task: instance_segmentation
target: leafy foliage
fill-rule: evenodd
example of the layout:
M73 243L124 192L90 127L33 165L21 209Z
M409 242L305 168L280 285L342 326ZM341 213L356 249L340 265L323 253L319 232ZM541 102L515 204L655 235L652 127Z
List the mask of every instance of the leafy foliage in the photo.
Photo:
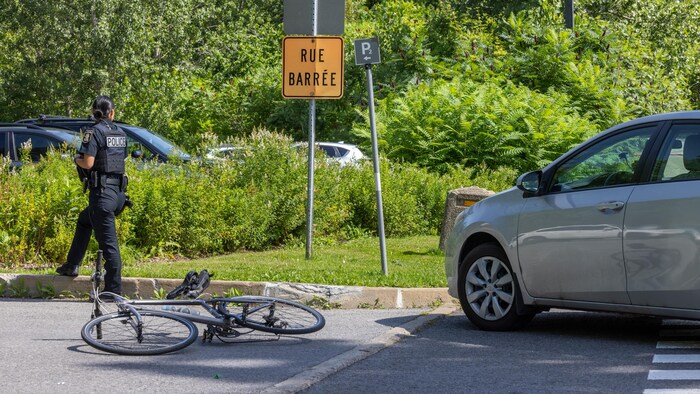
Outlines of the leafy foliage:
M230 160L159 165L145 162L126 162L130 179L128 192L135 205L117 217L117 229L123 260L130 263L151 257L183 255L192 256L219 254L242 250L261 250L286 244L299 244L305 235L305 218L307 171L305 154L292 147L290 137L260 129L247 137L231 141L242 148L242 154ZM59 152L52 152L38 164L25 163L19 171L12 171L7 166L0 171L0 263L7 267L26 264L62 262L69 248L78 214L87 202L71 162ZM447 191L479 182L498 191L510 186L515 175L512 171L485 172L481 180L472 180L472 171L458 171L437 175L412 165L400 165L382 161L383 201L387 236L437 234L441 223ZM362 237L377 232L374 172L370 162L344 167L328 162L319 153L316 165L314 209L314 237L320 243ZM96 242L91 240L88 259L93 257L97 247Z
M689 109L697 105L698 69L697 53L699 7L689 2L673 2L669 9L660 10L669 2L660 0L646 6L638 2L627 2L624 7L612 8L619 14L617 19L604 11L603 1L582 2L577 15L577 28L574 32L564 27L560 1L541 0L535 4L520 3L517 7L503 2L470 2L478 11L479 18L471 18L461 27L452 23L443 35L458 44L450 48L429 41L419 28L411 30L417 41L425 40L423 46L443 51L439 60L429 61L434 74L423 73L402 89L388 94L379 101L378 119L383 148L389 158L414 162L422 166L443 172L451 166L473 166L481 162L491 169L507 166L523 171L541 167L587 137L615 124L646 114ZM440 8L441 12L427 13L426 21L449 14L445 9L451 9L456 17L467 17L468 9L457 2L446 2ZM665 38L651 31L663 15L679 24L664 23ZM355 124L355 134L364 141L369 137L363 124Z
M115 96L119 118L154 130L195 152L206 134L216 134L221 140L249 135L257 126L280 131L298 140L307 139L308 126L306 101L282 100L280 76L283 4L277 0L221 0L210 2L180 0L160 4L145 0L123 1L58 0L47 4L37 0L0 0L0 119L13 120L48 113L84 116L93 97L100 92ZM595 122L601 129L639 115L700 107L700 8L695 0L583 0L576 2L576 30L564 28L561 0L500 1L462 0L347 0L345 42L358 38L379 36L383 63L373 67L377 101L394 99L419 85L440 86L456 78L486 85L482 89L506 91L523 86L533 92L561 101L566 113ZM367 134L351 132L368 124L358 112L367 109L364 69L354 66L352 45L346 45L346 97L318 103L317 139L367 143ZM430 168L466 164L454 161L438 164L431 161ZM391 146L386 149L400 150L411 146Z
M42 285L40 281L36 281L36 289L38 294L40 298L48 299L55 298L57 294L55 287L53 283L49 283L46 285Z
M161 287L160 287L156 290L155 288L153 291L152 298L158 300L165 300L167 296L167 292Z
M29 298L30 293L30 289L25 285L24 277L20 277L10 282L9 295L10 297L19 298Z
M320 101L317 106L316 139L355 142L369 150L368 103L365 70L354 65L353 39L379 36L383 63L372 66L381 154L391 160L382 162L387 234L396 235L437 232L446 189L475 184L498 191L508 186L518 173L540 167L587 137L610 126L641 115L700 107L700 9L697 0L577 0L575 30L565 28L561 0L346 0L345 95L341 100ZM208 254L296 243L303 237L306 172L303 158L288 146L291 139L304 140L309 134L307 102L281 98L281 43L283 36L283 3L278 0L177 0L172 2L92 0L0 0L0 120L11 121L44 113L85 116L96 94L111 94L116 100L118 118L156 131L196 154L213 141L229 141L246 147L245 163L193 164L159 167L145 163L131 164L132 196L138 205L118 220L124 258L131 262L146 256L176 254ZM69 162L55 152L45 161L13 174L5 158L0 164L0 255L6 264L60 261L67 252L76 218L85 203ZM322 239L361 237L376 231L372 171L368 165L342 169L318 162L315 232Z
M484 166L490 169L506 167L530 170L541 167L584 139L600 131L597 125L567 109L568 97L560 94L543 95L522 86L506 83L502 86L490 83L478 84L471 81L455 78L450 82L437 81L431 84L424 83L407 90L404 94L391 96L381 102L378 111L378 125L388 157L396 160L417 162L420 166L443 172L455 166L460 168Z

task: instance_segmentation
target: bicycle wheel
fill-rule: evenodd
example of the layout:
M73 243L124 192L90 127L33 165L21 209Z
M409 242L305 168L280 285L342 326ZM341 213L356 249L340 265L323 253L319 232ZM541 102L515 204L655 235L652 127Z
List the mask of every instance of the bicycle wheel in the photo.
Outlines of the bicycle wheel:
M167 353L182 349L195 341L198 335L197 327L190 321L184 318L156 310L138 310L142 320L141 340L137 340L136 318L132 312L117 312L98 317L88 322L83 328L81 334L86 343L100 350L123 355L151 355ZM98 339L98 332L101 328L101 338Z
M325 324L325 319L318 311L304 305L291 301L270 297L243 296L238 298L234 301L225 302L223 306L229 314L234 316L238 324L256 330L278 334L305 334L314 332L323 328Z

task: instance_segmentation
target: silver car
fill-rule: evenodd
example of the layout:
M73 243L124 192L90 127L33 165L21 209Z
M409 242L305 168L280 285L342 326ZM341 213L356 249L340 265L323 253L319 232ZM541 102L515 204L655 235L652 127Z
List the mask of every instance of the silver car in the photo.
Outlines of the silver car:
M445 265L450 295L458 297L466 315L473 324L484 330L507 330L522 327L537 313L552 307L642 314L669 317L700 319L700 110L643 117L614 127L588 140L562 156L543 169L521 175L515 187L481 201L459 214L447 241Z

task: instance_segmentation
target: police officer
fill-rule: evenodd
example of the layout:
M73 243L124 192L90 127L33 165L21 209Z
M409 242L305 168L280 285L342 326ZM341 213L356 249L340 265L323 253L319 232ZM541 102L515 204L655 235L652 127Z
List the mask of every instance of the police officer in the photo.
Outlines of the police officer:
M88 171L87 185L90 191L88 207L79 214L78 221L72 244L65 263L56 270L58 274L68 276L77 276L93 230L100 249L102 250L105 261L105 291L121 294L121 257L116 233L115 216L123 210L126 199L127 178L125 174L125 160L127 153L126 133L113 123L115 113L113 100L108 96L99 96L93 101L92 109L96 124L84 132L81 146L75 158L75 162L77 166Z

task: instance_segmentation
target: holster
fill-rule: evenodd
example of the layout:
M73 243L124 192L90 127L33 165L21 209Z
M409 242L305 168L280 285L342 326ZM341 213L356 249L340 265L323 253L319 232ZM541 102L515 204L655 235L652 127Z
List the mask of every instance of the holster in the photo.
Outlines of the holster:
M124 198L125 198L124 202L115 213L115 217L116 216L120 215L128 206L128 208L132 208L133 207L133 203L130 199L129 195L125 193L124 194Z
M124 174L121 179L120 190L124 193L126 193L128 185L129 180L127 175L125 174Z
M90 178L88 184L88 186L90 189L98 187L102 184L100 183L101 179L100 174L96 171L91 171L90 174Z
M123 212L126 207L131 208L133 207L133 203L130 199L129 195L126 192L128 184L128 177L125 173L121 178L120 186L120 190L124 195L125 201L124 199L124 204L119 208L115 214L115 216L117 216Z
M81 167L76 164L76 169L80 180L83 185L83 192L86 192L87 190L90 186L90 180L92 177L92 171L85 169Z

